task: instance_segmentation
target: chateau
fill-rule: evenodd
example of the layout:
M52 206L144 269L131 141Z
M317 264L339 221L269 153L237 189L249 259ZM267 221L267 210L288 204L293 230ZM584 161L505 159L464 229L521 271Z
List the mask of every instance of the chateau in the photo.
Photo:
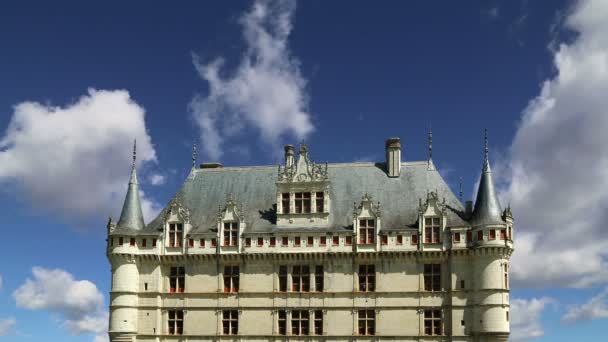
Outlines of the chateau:
M494 188L489 162L486 136L485 152L476 202L461 204L433 165L431 139L429 135L429 158L425 161L407 161L403 159L400 138L387 139L385 146L386 160L382 162L315 164L307 145L285 146L284 166L223 167L218 163L206 163L197 168L195 151L192 170L181 188L157 217L148 224L144 223L134 162L122 213L117 223L108 221L107 255L112 269L109 336L112 341L507 341L509 334L509 259L513 249L513 219L510 208L502 210Z

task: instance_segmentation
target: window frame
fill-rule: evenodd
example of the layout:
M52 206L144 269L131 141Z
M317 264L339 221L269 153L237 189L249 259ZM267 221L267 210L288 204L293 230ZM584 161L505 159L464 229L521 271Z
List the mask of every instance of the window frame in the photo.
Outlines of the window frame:
M433 292L442 291L441 280L441 264L434 263L430 264L423 264L423 279L424 291Z
M441 233L442 221L440 217L436 216L430 217L425 217L424 222L424 242L430 244L436 244L441 243Z
M233 247L238 245L238 241L239 227L240 225L238 221L223 221L223 242L222 240L223 246L229 247L227 246Z
M441 309L434 308L432 309L425 309L424 313L423 336L443 336L443 314Z
M292 277L292 281L291 292L310 292L310 265L294 265L291 273Z
M240 270L239 265L225 265L223 270L223 274L224 293L239 293L240 277Z
M183 229L183 223L179 222L170 222L169 225L167 247L174 248L178 248L182 246L183 234L184 230Z
M324 192L318 192L315 192L315 212L318 213L323 213L324 211L324 200L325 196Z
M169 272L169 293L185 293L185 284L186 274L184 266L171 266Z
M238 335L238 317L239 315L238 310L222 310L222 335Z
M376 218L359 218L359 227L358 225L359 233L359 244L366 245L371 245L375 243ZM371 227L370 225L371 222Z
M283 193L281 194L282 208L282 213L285 214L289 214L290 212L290 194L288 193Z
M376 314L374 310L367 309L358 310L358 336L374 336L376 331L375 327L375 323Z
M376 277L375 264L360 264L358 268L358 276L359 292L375 292L376 286Z
M315 265L315 269L314 273L315 277L315 289L313 289L317 292L323 292L324 290L324 269L323 265Z
M306 336L310 334L309 328L310 324L310 312L307 310L291 310L291 335L296 336Z
M183 335L184 312L183 310L169 310L167 317L167 335Z

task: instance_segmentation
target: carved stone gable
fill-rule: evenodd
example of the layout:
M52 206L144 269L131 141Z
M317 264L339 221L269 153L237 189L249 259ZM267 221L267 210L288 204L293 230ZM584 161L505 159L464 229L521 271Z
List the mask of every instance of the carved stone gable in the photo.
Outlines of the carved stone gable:
M293 166L286 166L282 168L279 165L278 176L278 182L286 183L293 182L303 183L304 182L315 182L328 180L328 168L327 164L323 165L319 165L310 160L307 144L300 144L298 160Z
M181 221L185 223L190 223L190 210L184 206L178 198L174 197L169 203L169 205L164 209L163 214L163 219L165 223L172 217L176 218Z
M226 201L226 203L222 209L221 205L218 210L218 214L217 216L218 222L225 221L233 221L244 222L244 211L237 205L237 201L233 197L231 193Z
M377 218L381 217L380 201L376 203L378 204L374 204L371 196L366 192L362 197L360 204L358 206L354 202L353 215L355 219L359 217L373 217Z

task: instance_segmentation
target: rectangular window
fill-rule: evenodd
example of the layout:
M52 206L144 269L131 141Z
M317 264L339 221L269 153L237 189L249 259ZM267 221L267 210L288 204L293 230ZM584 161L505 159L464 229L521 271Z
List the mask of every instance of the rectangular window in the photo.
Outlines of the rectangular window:
M424 310L424 335L435 336L442 335L442 323L441 310L432 309L434 310Z
M500 240L505 240L506 236L505 231L506 230L502 229L500 231Z
M322 335L323 333L323 314L322 310L316 310L314 313L314 334L317 335ZM508 316L508 311L507 314Z
M359 335L375 335L375 310L359 310L358 315L358 331Z
M168 335L183 335L183 327L184 315L183 310L168 310Z
M465 287L465 280L461 280L460 283L461 289L464 289Z
M430 217L425 219L425 243L440 243L440 218L436 217Z
M295 193L295 212L298 213L310 213L311 211L311 193L309 192L305 192L301 193Z
M382 235L381 238L381 244L383 245L387 245L388 243L388 236L386 235Z
M123 239L123 237L119 237L119 245L122 246L124 242Z
M309 310L293 310L291 319L292 327L292 335L309 335Z
M224 266L224 271L223 275L224 279L224 292L228 293L229 292L238 292L239 288L239 266Z
M454 233L454 242L458 242L456 243L460 242L460 234L461 233L458 232Z
M286 335L287 327L287 318L286 311L284 310L279 310L278 313L278 334L281 335Z
M413 245L417 245L418 243L418 236L417 234L413 234L411 238L411 244Z
M317 213L321 213L324 212L324 193L322 192L316 192L316 211Z
M495 229L491 229L489 232L489 240L495 240L496 238L496 231Z
M359 265L359 275L358 273L359 281L359 291L366 292L370 292L375 291L375 265Z
M471 231L467 231L466 234L466 242L468 243L472 242L472 233Z
M352 245L352 240L353 242L352 236L347 236L345 239L345 245L350 246Z
M301 266L297 265L292 267L292 292L310 292L310 267L305 265Z
M236 310L224 310L223 313L223 317L222 321L223 327L223 334L226 335L237 335L238 333L238 311Z
M130 238L130 246L135 246L135 238Z
M319 265L315 266L315 291L319 292L323 292L324 282L324 269L322 265Z
M185 268L183 267L171 267L170 270L170 293L182 293L184 292L185 282Z
M479 241L483 241L483 231L478 231L477 234L477 240Z
M282 245L283 247L287 247L288 245L288 237L282 237Z
M147 247L147 239L142 239L142 247Z
M509 311L506 311L506 321L509 322Z
M157 239L153 239L152 242L152 247L154 247L155 248L157 244Z
M508 228L508 239L511 240L512 240L512 228L510 225Z
M272 247L276 246L276 237L271 237L270 240L270 246Z
M396 244L398 245L402 245L403 243L403 236L401 235L397 235Z
M441 275L440 277L441 265L439 264L424 264L424 287L425 291L441 291Z
M359 219L359 244L374 244L375 224L375 219Z
M290 212L290 198L289 193L282 193L282 209L284 214L286 214Z
M216 239L212 239L211 242L211 247L215 247L217 246L217 242Z
M299 237L295 237L294 240L294 245L299 247L301 244L301 238Z
M332 239L332 245L337 246L339 245L339 236L333 236Z
M505 289L508 289L509 287L509 281L508 276L509 278L508 271L508 264L505 263L504 266L504 285Z
M246 247L251 247L251 238L247 238L246 237L245 242Z
M183 236L183 225L180 223L170 223L169 226L169 243L168 247L180 247Z
M188 247L194 247L194 239L189 239L188 242Z
M263 238L258 238L257 241L257 246L262 247L264 244Z
M280 266L279 269L279 291L284 292L288 291L287 290L287 281L288 275L287 266Z
M205 246L205 239L200 239L199 242L199 246L200 248L204 248Z
M307 239L307 246L313 246L314 244L314 238L311 236L310 235Z
M326 236L321 236L320 238L319 245L322 246L326 246Z
M224 237L223 244L225 246L236 246L238 241L238 237L239 223L237 222L225 222L224 225L224 234L223 239Z

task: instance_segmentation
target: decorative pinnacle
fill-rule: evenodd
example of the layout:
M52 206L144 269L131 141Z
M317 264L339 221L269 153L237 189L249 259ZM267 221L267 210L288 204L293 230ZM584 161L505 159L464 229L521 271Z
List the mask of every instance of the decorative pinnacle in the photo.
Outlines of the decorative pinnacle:
M463 201L463 179L462 175L459 179L459 199L462 204Z
M433 127L429 126L428 137L428 146L429 160L433 159L432 158L432 128Z
M484 167L488 162L489 158L488 157L488 153L489 149L488 148L488 132L487 127L484 131Z
M196 143L193 144L192 157L192 167L195 168L196 168L197 152L197 150Z
M137 151L136 146L136 139L134 139L133 152L132 170L133 169L135 169L136 155Z

